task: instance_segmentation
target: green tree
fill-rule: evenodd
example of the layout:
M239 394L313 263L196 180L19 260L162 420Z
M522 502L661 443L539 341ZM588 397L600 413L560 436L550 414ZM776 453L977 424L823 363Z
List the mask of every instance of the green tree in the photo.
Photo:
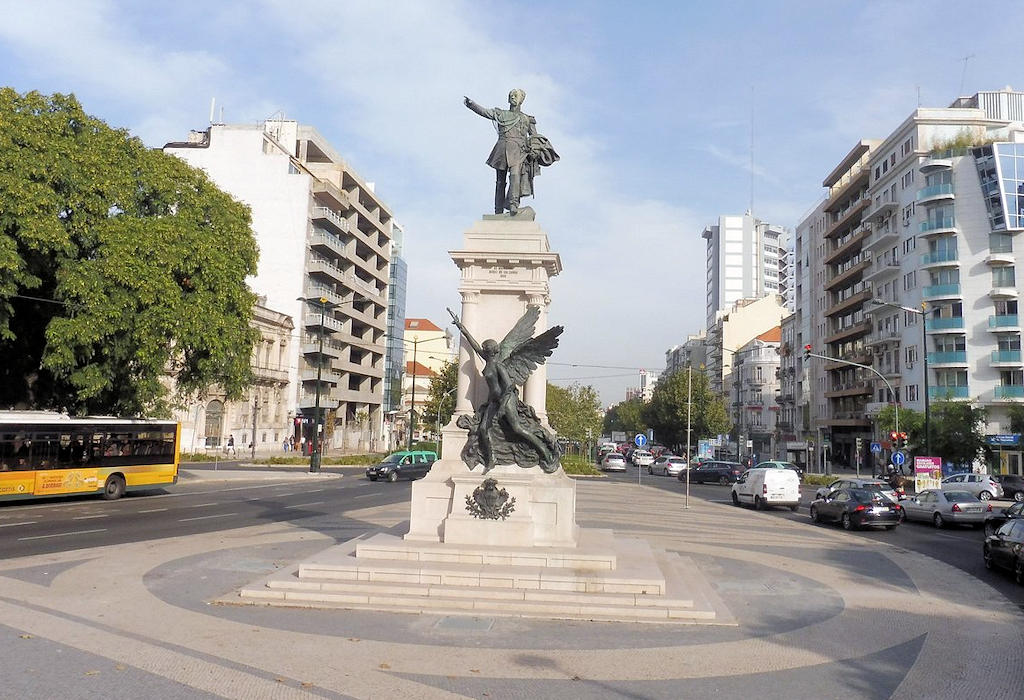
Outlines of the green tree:
M698 439L727 432L730 427L730 421L724 400L711 391L708 378L704 372L679 371L663 377L657 382L652 395L652 399L646 410L646 416L657 440L678 449L686 446L688 403L690 409L691 447L695 447ZM692 392L688 393L691 380Z
M258 254L247 208L216 188L204 174L85 113L74 96L16 92L4 87L0 92L0 351L6 360L0 368L0 404L127 416L166 413L170 396L164 378L172 377L181 402L217 383L233 399L251 384L250 354L258 333L249 326L255 297L245 284L245 276L255 274Z
M646 431L647 425L645 414L646 406L642 399L637 398L625 401L611 407L607 412L603 424L603 433L610 436L612 432L620 431L631 435Z
M913 409L901 408L899 412L899 431L907 433L908 448L915 453L923 454L924 438L924 414ZM876 420L876 424L882 435L887 439L890 432L895 431L895 424L894 407L889 403L879 411ZM934 452L936 426L933 415L931 421L931 435L932 439L929 446Z
M930 406L931 420L931 449L934 454L955 465L969 465L976 460L983 457L987 448L984 431L987 420L987 410L982 407L974 407L968 403L943 399L931 402Z
M598 438L602 427L602 419L600 415L600 403L597 392L593 387L574 384L567 387L561 387L548 383L547 387L546 408L551 426L560 437L582 444Z
M449 422L454 411L456 401L455 390L457 386L458 370L457 362L453 360L446 363L436 375L431 380L428 397L420 409L420 416L422 421L436 424L435 428L437 432ZM438 413L440 413L440 419L438 422Z
M1010 423L1010 433L1024 433L1024 405L1018 404L1012 404L1008 406L1008 415Z

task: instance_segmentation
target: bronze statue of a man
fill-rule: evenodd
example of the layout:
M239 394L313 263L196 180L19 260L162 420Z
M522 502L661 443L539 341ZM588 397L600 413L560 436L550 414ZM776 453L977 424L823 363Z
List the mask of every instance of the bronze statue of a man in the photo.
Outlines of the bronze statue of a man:
M503 214L506 210L513 216L517 214L522 196L533 196L533 179L539 172L539 167L550 165L559 159L548 139L536 133L536 118L522 112L521 107L526 95L522 89L513 89L508 96L509 108L484 108L468 97L464 97L464 105L481 116L493 121L499 137L485 163L496 170L494 214Z

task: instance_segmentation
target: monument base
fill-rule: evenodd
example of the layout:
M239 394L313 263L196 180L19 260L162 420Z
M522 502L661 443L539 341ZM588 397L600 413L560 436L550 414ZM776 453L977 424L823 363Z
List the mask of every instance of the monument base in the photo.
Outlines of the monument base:
M416 542L381 533L335 545L287 570L279 571L242 589L239 594L243 603L295 607L362 609L393 612L631 622L653 622L730 625L735 623L728 610L691 559L652 547L644 540L614 536L610 530L582 529L576 547L517 547ZM240 598L230 597L218 602L238 603Z

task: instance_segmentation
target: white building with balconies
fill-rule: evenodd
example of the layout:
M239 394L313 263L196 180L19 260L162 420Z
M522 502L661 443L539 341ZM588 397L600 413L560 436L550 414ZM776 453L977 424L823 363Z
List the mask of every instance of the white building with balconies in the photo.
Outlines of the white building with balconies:
M315 129L292 120L272 119L258 125L212 125L204 132L192 132L186 142L168 143L163 149L205 172L222 189L249 206L260 255L257 275L250 282L255 292L267 298L267 304L298 319L298 342L292 344L287 366L293 392L288 401L298 439L311 438L318 404L324 416L327 447L371 450L377 448L383 432L383 398L392 213L375 193L373 184L364 181Z

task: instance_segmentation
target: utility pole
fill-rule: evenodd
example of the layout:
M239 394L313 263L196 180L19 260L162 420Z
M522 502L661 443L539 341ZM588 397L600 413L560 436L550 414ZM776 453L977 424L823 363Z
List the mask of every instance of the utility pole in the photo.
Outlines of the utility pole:
M257 416L259 404L258 399L258 391L254 391L253 402L253 417L252 430L251 453L251 459L255 461L256 442L257 420Z
M409 422L408 444L407 449L411 452L413 445L413 436L415 425L415 410L417 359L418 337L413 339L414 351L412 366L412 376L411 399Z

